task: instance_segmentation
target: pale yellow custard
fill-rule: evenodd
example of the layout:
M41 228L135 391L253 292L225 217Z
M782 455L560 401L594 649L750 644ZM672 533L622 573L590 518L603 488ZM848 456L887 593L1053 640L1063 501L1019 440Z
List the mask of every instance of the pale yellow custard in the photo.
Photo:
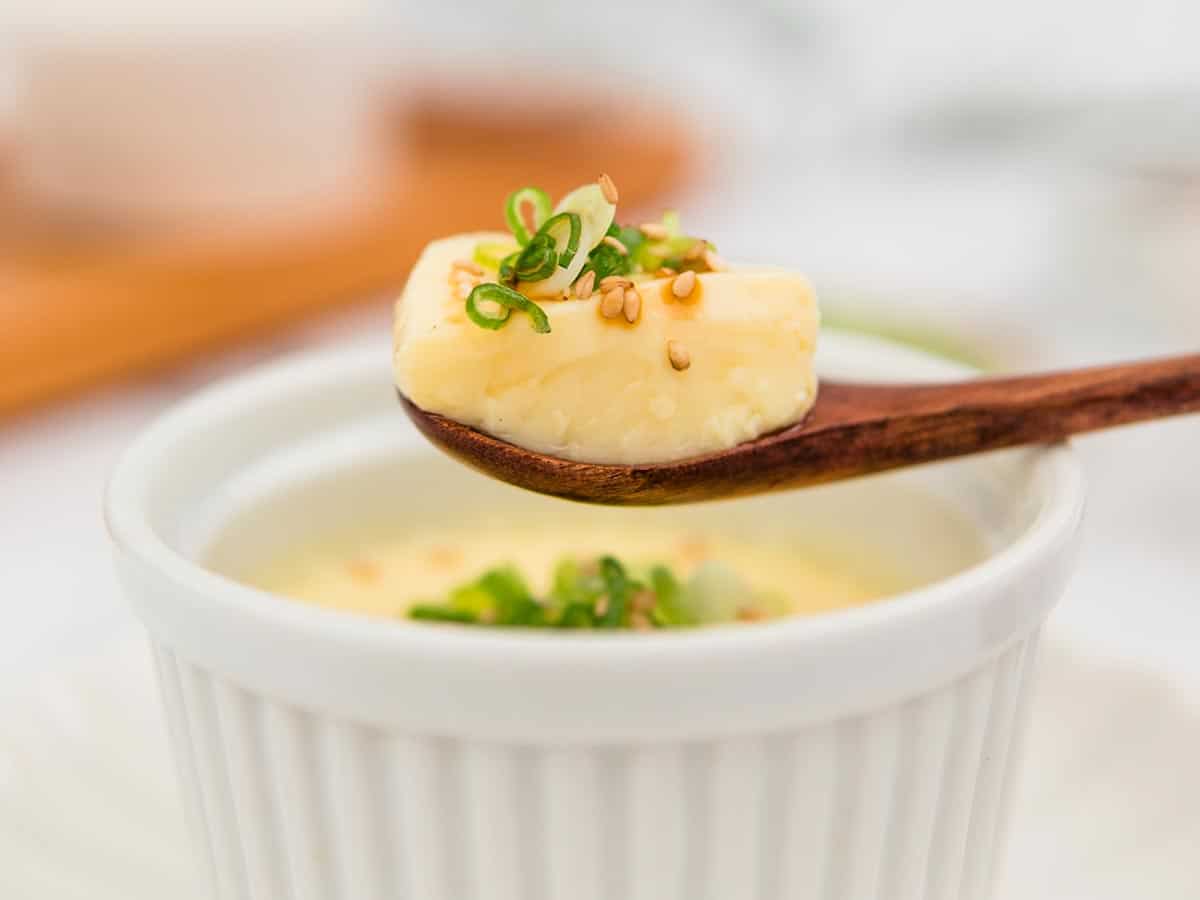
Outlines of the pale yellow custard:
M307 550L279 560L250 579L253 585L299 600L339 610L382 617L402 617L413 602L438 598L494 565L514 563L537 594L547 590L554 564L565 556L594 557L610 554L630 563L663 563L684 579L706 560L717 560L734 570L753 588L782 598L788 613L813 614L864 604L910 586L904 574L878 562L864 568L852 559L783 541L740 541L729 536L700 531L671 533L656 529L644 531L575 525L567 530L524 528L436 531L354 542L353 546Z
M453 285L454 262L469 257L478 243L503 241L504 234L476 232L430 243L414 268L395 314L394 371L397 386L413 403L523 447L563 458L605 463L663 462L724 449L800 420L816 401L817 383L813 365L819 319L815 295L804 277L780 269L756 268L700 273L689 297L681 301L671 293L671 279L639 276L640 311L635 322L603 317L600 291L587 299L542 300L552 332L535 333L525 315L515 315L502 330L485 330L467 319L462 292ZM670 351L687 354L685 368L672 361Z

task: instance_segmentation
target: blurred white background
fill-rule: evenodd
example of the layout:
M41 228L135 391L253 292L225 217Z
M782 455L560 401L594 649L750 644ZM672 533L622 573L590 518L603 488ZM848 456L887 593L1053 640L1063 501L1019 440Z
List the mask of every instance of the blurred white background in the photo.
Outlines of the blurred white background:
M674 201L697 231L715 237L725 257L797 265L813 274L832 321L897 332L1001 369L1044 367L1200 349L1200 53L1200 5L1182 0L1100 3L1077 0L967 4L936 0L884 5L856 0L572 4L482 1L378 4L353 16L366 37L360 52L400 94L420 89L468 118L507 117L536 97L569 109L571 91L583 86L621 101L651 102L691 121L702 174ZM0 668L27 670L87 644L129 620L111 581L98 499L108 465L136 428L188 388L282 350L346 340L386 341L388 304L382 297L359 310L159 377L89 395L64 406L0 424L0 556L6 573L4 605L15 614L0 634ZM1061 618L1092 640L1200 679L1200 427L1200 422L1181 421L1080 441L1093 485L1088 550ZM126 4L85 20L66 7L38 3L0 31L0 134L15 118L17 87L31 24L66 23L84 39L138 18ZM302 14L280 5L279 24Z

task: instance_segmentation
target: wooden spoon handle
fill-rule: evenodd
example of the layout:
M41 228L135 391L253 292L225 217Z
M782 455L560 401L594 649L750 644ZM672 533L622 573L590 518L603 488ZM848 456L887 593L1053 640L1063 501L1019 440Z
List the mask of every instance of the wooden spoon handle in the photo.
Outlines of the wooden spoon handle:
M806 458L818 447L812 442L822 430L839 438L840 447L830 447L827 462L839 470L846 466L863 473L1025 444L1054 442L1078 434L1114 426L1200 411L1200 353L1165 359L1046 374L982 379L948 384L914 385L873 385L830 383L822 386L819 403L805 428L794 432L798 448ZM803 461L805 469L817 461L810 458Z
M573 462L523 449L417 407L401 396L407 412L430 439L453 455L491 475L532 490L582 501L623 505L652 505L718 499L823 483L1000 448L1059 441L1071 435L1122 424L1200 411L1200 359L1200 355L1050 374L973 380L938 384L869 384L822 381L814 410L805 421L725 450L676 462L628 465Z

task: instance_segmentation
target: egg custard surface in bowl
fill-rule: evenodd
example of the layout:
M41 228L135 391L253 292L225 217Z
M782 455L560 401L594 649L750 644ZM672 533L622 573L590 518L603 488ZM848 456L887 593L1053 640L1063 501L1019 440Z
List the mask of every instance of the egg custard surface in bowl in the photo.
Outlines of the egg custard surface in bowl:
M422 445L396 407L389 362L366 350L284 362L204 391L153 424L124 455L110 483L105 506L120 578L153 644L185 799L213 897L283 896L300 882L326 900L411 896L436 900L783 898L894 898L984 900L989 894L1015 774L1040 625L1060 594L1074 557L1082 504L1081 473L1065 447L1009 452L811 490L691 507L632 510L572 506L470 474ZM561 558L615 558L633 582L660 562L684 585L710 559L725 563L756 592L792 591L793 602L828 590L832 576L865 592L837 608L696 627L647 629L476 627L407 618L412 601L438 600L506 562L521 570L536 600L549 592ZM956 367L879 341L826 333L816 366L823 376L854 379L957 377ZM350 611L303 595L308 571L352 563L364 552L390 603ZM462 563L440 581L427 581L415 563L438 548ZM800 575L822 573L820 591Z

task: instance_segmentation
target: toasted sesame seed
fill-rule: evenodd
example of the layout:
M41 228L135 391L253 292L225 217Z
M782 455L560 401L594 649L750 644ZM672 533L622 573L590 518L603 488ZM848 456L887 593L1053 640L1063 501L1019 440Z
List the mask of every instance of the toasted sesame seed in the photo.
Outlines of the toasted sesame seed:
M590 297L593 293L595 284L595 271L589 271L582 276L576 283L574 288L576 297L583 299Z
M693 292L697 283L697 277L694 271L689 270L680 274L672 280L671 292L676 298L683 299L690 296Z
M702 240L698 240L687 250L683 257L685 260L692 261L699 259L707 252L708 248L707 241Z
M602 243L606 244L614 248L623 255L628 255L628 249L624 243L623 243L613 235L607 235L602 239Z
M611 177L606 173L599 175L597 181L605 198L609 203L614 204L618 203L619 195L617 188Z
M680 558L691 563L701 562L712 557L713 549L709 541L704 537L693 535L682 540L678 545L676 551Z
M619 285L621 288L632 286L633 282L629 279L622 276L611 275L601 279L599 285L602 290L608 290Z
M593 610L594 614L599 617L606 615L609 607L609 599L607 595L599 596L594 603Z
M738 609L736 613L736 617L738 621L749 622L761 621L768 617L760 608L743 606Z
M375 584L379 579L381 574L380 567L375 562L365 559L353 559L346 564L346 569L352 580L360 584Z
M664 240L669 237L669 233L667 229L664 225L657 223L647 223L639 225L639 230L648 238L654 240Z
M609 319L616 318L621 315L625 300L625 289L619 286L615 286L603 294L602 300L600 304L600 312L603 317Z
M672 277L677 274L676 270L670 267L664 267L666 266L658 268L654 273L656 277L663 278Z
M430 567L438 569L450 569L455 568L463 563L463 552L456 547L448 546L435 546L429 550L426 556L426 562Z
M667 353L671 366L678 371L683 371L689 368L691 364L691 359L690 354L686 347L680 342L675 340L669 340L667 343Z
M726 269L726 263L721 257L710 249L704 253L704 258L705 264L710 271L722 271Z
M463 270L472 274L482 276L485 272L480 266L471 260L465 259L457 259L452 262L453 268Z
M642 299L640 294L635 288L631 287L624 290L623 303L623 313L626 321L632 324L636 322L639 316L642 303Z

